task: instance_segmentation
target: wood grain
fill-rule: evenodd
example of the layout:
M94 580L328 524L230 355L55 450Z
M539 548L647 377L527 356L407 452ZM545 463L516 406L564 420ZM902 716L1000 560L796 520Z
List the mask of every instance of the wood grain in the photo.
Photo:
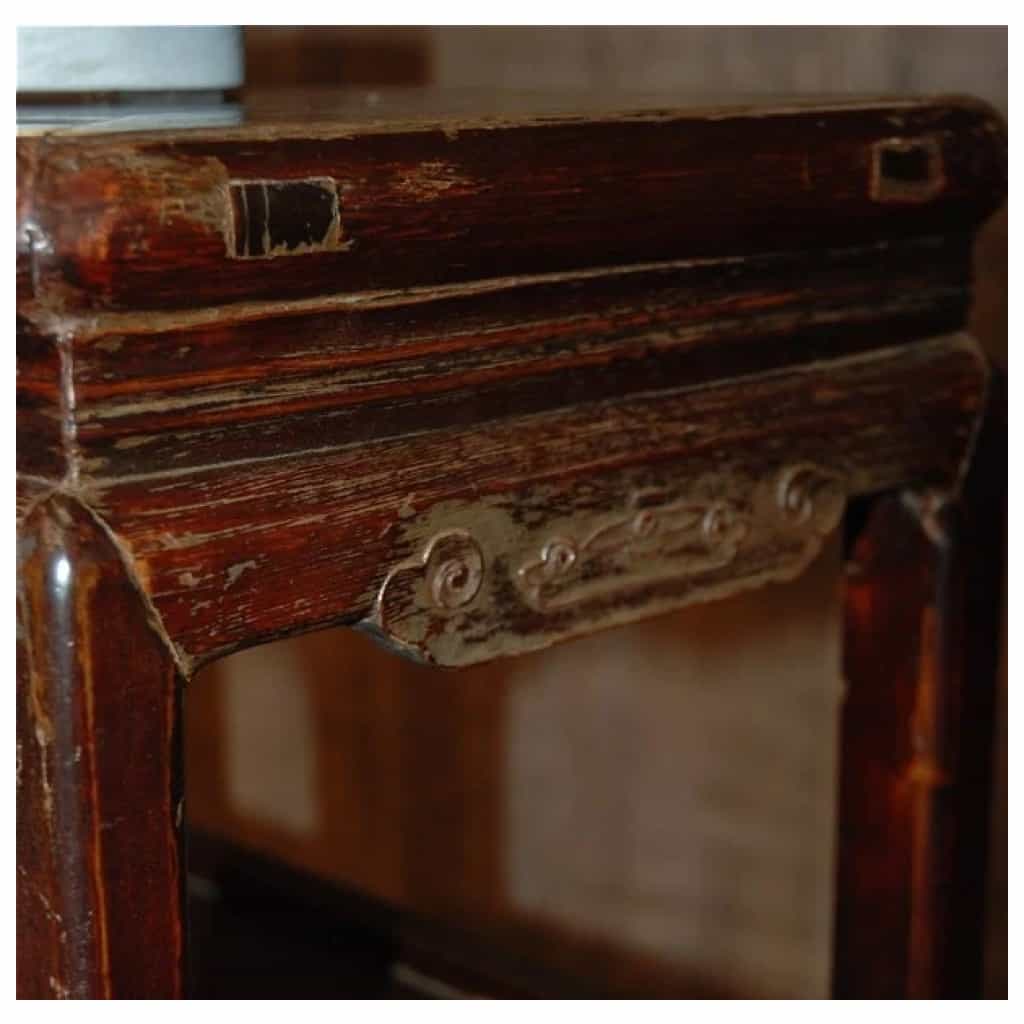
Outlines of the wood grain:
M1005 396L999 380L962 496L954 503L928 494L886 498L877 502L854 548L847 580L844 671L850 687L843 708L834 990L840 998L978 998L981 994L998 641L1001 572L1004 561L1006 492Z
M1006 194L1004 128L992 111L970 100L878 100L582 110L461 109L427 113L318 97L300 110L252 111L240 126L144 131L128 122L22 133L18 140L18 462L24 539L22 712L25 906L35 905L25 985L38 994L55 978L58 994L176 993L180 988L177 713L178 679L225 652L329 625L410 621L409 587L381 596L395 570L418 560L439 531L472 530L498 514L533 547L574 523L589 536L651 489L683 499L715 479L741 512L749 483L810 464L835 473L848 497L908 486L955 494L962 481L986 394L988 368L975 342L960 333L971 293L967 267L975 229ZM507 569L521 548L487 549L487 613L428 625L405 650L438 661L468 660L431 642L446 631L476 645L472 659L516 652L779 578L803 565L787 538L767 530L714 571L645 577L599 604L549 614L543 596L517 594ZM39 847L49 827L58 853ZM71 583L50 586L57 565Z
M170 997L181 994L183 958L181 801L179 698L182 682L164 639L153 628L146 606L112 541L85 508L62 495L37 500L19 530L18 651L18 993L24 998Z
M759 256L514 283L498 282L414 296L367 296L295 310L258 309L234 315L104 317L99 325L75 322L70 352L77 410L75 444L81 473L105 478L294 453L472 424L676 386L692 386L913 341L960 327L966 316L969 240L956 234L851 250Z
M54 308L105 310L185 309L246 301L288 300L677 259L711 258L746 252L828 248L837 235L849 246L928 234L938 220L948 234L968 231L996 206L1005 188L1003 129L996 114L972 101L880 101L855 104L728 106L690 114L666 109L602 114L394 117L373 108L347 120L345 108L297 130L287 113L240 127L129 135L26 136L18 139L25 202L21 219L37 236L33 285L37 300ZM338 182L345 247L272 261L233 259L230 181L305 181L316 177ZM941 150L942 185L929 202L880 202L871 194L877 141L892 138L932 140ZM278 227L266 220L271 242Z
M678 496L715 474L737 488L788 463L837 464L851 496L909 481L955 487L983 395L985 371L972 344L952 337L967 317L972 232L1004 190L1001 128L990 112L970 101L858 101L647 111L435 113L355 108L319 95L301 123L258 108L242 126L157 132L59 131L21 137L19 212L23 279L19 454L23 472L52 482L103 518L125 549L185 669L242 646L329 624L373 620L383 580L429 541L428 531L458 526L486 509L502 509L541 542L554 523L618 513L639 490L670 487ZM478 654L517 651L768 578L764 545L702 588L668 582L622 600L613 613L542 618L499 594ZM879 189L879 174L900 178L894 194Z
M579 406L550 414L501 420L478 427L426 433L290 457L82 485L87 502L118 534L184 659L200 661L242 645L307 628L366 618L387 571L416 552L422 537L410 528L443 503L457 502L450 526L471 513L473 504L497 503L510 514L531 517L535 525L573 510L615 508L635 487L701 477L722 460L755 476L780 460L844 465L850 494L882 489L910 479L949 487L960 472L984 390L985 365L972 342L954 338L695 389L652 394L644 398Z
M69 475L71 452L68 445L68 424L63 397L65 384L66 350L48 333L37 329L29 320L18 315L16 326L16 354L17 376L16 403L16 464L18 473L57 481Z

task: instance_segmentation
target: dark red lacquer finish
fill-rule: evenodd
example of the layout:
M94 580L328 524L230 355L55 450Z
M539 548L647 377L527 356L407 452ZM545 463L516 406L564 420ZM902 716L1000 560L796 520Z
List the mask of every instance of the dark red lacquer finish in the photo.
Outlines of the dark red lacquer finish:
M178 709L182 680L208 659L273 638L338 623L359 624L416 657L453 665L526 649L799 573L850 499L909 489L954 503L973 451L990 375L979 347L962 332L970 300L970 249L977 226L1005 196L1005 145L999 120L974 101L867 101L584 111L430 111L324 102L222 128L144 130L127 124L27 134L18 139L19 801L19 991L28 996L174 996L183 990ZM948 899L947 870L962 880L978 823L965 806L949 819L934 781L944 761L907 755L906 713L931 737L962 713L983 722L987 663L967 688L968 615L944 579L987 594L985 581L927 533L929 518L886 498L856 552L847 627L851 695L846 715L836 992L936 993L951 969L937 914L964 924L972 901ZM985 744L972 733L958 747L973 766ZM877 894L894 916L864 914ZM876 788L899 795L878 811ZM871 732L879 704L892 716Z

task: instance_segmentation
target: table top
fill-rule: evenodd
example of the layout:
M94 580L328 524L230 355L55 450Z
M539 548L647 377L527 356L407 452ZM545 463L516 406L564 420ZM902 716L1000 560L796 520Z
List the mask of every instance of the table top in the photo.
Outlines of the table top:
M860 94L785 95L618 91L487 91L467 89L338 89L321 87L250 91L243 98L219 100L202 93L188 103L179 95L136 94L119 102L21 103L18 108L18 133L23 136L39 134L82 136L118 134L176 136L192 140L212 135L234 139L438 130L455 131L476 128L513 128L539 124L636 120L650 121L751 116L886 109L895 112L947 105L967 106L994 116L995 111L980 101L965 97L926 97Z

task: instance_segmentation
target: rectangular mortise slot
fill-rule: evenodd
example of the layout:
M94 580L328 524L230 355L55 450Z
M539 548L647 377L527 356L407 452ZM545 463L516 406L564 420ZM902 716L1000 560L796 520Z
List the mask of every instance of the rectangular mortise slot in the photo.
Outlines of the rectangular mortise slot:
M887 139L875 143L872 153L871 186L871 198L880 202L918 202L930 200L941 192L945 183L941 150L937 138L925 137L912 139Z
M260 259L336 250L342 247L342 229L340 217L340 199L335 181L328 177L294 180L233 181L229 183L231 233L227 240L229 257L237 259Z

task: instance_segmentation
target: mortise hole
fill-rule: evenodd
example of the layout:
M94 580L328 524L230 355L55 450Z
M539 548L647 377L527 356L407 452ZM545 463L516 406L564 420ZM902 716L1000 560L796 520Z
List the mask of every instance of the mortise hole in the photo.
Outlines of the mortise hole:
M885 202L912 202L930 200L941 191L944 185L941 149L935 138L916 139L889 139L876 143L873 149L871 191L873 200Z
M884 148L880 154L880 172L883 180L900 182L909 184L926 182L929 178L930 164L930 156L925 147L920 145L912 145L903 149L895 148Z

